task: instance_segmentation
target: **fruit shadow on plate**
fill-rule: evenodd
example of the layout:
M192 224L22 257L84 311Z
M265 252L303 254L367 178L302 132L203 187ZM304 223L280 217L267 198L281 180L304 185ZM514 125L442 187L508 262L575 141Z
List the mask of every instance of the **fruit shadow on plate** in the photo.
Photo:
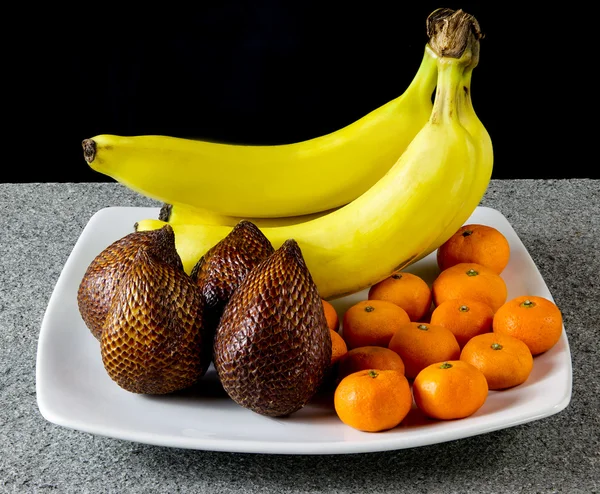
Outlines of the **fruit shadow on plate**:
M211 364L205 375L194 384L184 389L180 390L164 395L143 395L147 398L153 400L176 400L181 397L187 401L195 401L230 400L221 383L217 376L216 372Z

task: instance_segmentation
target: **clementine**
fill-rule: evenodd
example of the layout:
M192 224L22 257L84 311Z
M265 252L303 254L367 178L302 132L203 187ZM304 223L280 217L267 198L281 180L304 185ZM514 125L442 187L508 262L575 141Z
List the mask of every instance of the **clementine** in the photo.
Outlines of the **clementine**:
M405 310L390 301L380 300L364 300L358 302L345 311L342 321L342 335L349 349L370 345L387 347L392 336L401 325L410 321L409 317Z
M489 389L494 390L510 388L525 382L533 369L533 357L527 345L520 340L512 336L493 333L488 333L475 336L465 345L461 352L460 359L475 366L485 375Z
M493 325L493 332L497 334L508 335L518 338L528 346L533 356L540 354L549 350L558 342L562 333L563 323L562 313L555 303L544 297L528 295L524 295L513 298L500 307L494 316Z
M450 299L443 302L433 310L430 320L431 324L443 326L449 329L455 336L461 348L475 335L491 332L494 313L491 307L487 304L478 300L465 299Z
M372 286L369 290L368 295L368 300L386 300L394 303L404 309L407 313L411 321L421 321L426 317L431 307L432 299L431 288L424 279L410 272L398 272Z
M409 383L403 373L397 370L377 370L371 369L353 373L343 378L335 389L334 396L334 407L338 416L343 423L361 431L370 432L378 432L391 429L399 425L408 414L412 406L413 399Z
M416 376L412 386L415 403L424 414L434 419L447 420L465 418L476 412L486 401L489 391L488 385L485 376L478 368L467 362L459 360L450 360L432 364L426 367Z
M422 369L433 363L448 360L460 359L460 348L455 336L450 330L444 327L427 323L410 322L399 327L390 341L388 347L400 355L405 367L405 375L410 379L414 379Z
M404 364L401 358L397 353L386 347L374 346L365 346L355 348L350 350L340 359L338 369L338 376L340 380L352 373L364 370L372 369L381 370L397 370L403 373L405 369Z
M487 303L495 313L500 306L506 302L508 293L507 287L503 278L490 268L476 263L459 263L440 272L432 284L432 294L434 303L436 307L440 305L447 300L454 299L474 299Z
M331 303L326 300L322 299L322 302L328 327L334 331L339 331L339 317L337 312L335 308Z
M500 275L508 264L510 256L510 245L504 234L494 227L482 224L469 224L463 226L443 244L437 249L437 263L441 271L460 263L476 263L488 267Z
M347 345L341 335L336 331L330 329L330 332L332 344L332 348L331 365L336 364L348 351Z

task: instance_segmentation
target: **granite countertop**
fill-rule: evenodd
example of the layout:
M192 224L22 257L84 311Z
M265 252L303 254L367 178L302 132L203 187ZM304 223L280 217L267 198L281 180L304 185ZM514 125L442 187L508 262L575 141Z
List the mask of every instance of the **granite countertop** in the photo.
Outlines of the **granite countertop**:
M572 357L573 384L571 401L565 409L549 417L489 433L433 445L385 452L332 455L277 455L190 450L156 446L97 436L55 425L41 416L36 399L36 355L40 328L47 304L68 256L92 214L108 206L156 206L160 205L115 183L93 184L0 184L1 225L0 320L0 491L10 493L49 492L76 493L272 492L277 494L316 492L355 493L371 492L474 493L591 493L600 490L600 375L597 358L600 353L600 180L577 180L493 180L481 204L497 209L508 219L531 255L562 312Z

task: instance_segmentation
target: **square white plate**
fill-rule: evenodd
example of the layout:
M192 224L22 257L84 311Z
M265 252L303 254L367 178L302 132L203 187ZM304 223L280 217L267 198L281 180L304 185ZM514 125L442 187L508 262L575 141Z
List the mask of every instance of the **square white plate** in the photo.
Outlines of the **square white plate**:
M473 436L544 418L562 411L570 403L572 386L571 356L564 327L560 340L551 350L535 358L533 371L525 383L512 389L490 392L486 403L471 417L453 421L436 421L425 419L415 407L402 424L393 430L377 433L360 432L345 425L337 418L331 402L319 397L301 410L284 419L264 417L239 406L225 395L211 366L198 388L166 396L148 396L133 394L122 389L109 378L102 364L98 342L91 334L79 314L76 297L79 284L89 263L109 244L132 231L135 220L158 217L158 208L111 207L100 210L89 221L69 256L51 296L40 330L36 367L37 400L40 413L50 422L79 431L120 439L163 446L218 451L283 454L334 454L382 451L416 447ZM508 285L508 299L521 295L536 295L553 299L532 258L505 217L495 209L478 207L467 222L487 224L496 228L506 236L511 246L511 259L502 276ZM439 271L433 253L407 269L431 283ZM333 301L340 315L355 302L366 298L367 290Z

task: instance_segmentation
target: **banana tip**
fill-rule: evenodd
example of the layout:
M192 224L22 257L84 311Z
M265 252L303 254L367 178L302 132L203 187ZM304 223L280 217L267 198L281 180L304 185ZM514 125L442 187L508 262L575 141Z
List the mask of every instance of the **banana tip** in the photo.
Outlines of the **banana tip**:
M83 139L82 143L84 158L87 163L91 163L94 161L96 153L96 142L92 139Z

